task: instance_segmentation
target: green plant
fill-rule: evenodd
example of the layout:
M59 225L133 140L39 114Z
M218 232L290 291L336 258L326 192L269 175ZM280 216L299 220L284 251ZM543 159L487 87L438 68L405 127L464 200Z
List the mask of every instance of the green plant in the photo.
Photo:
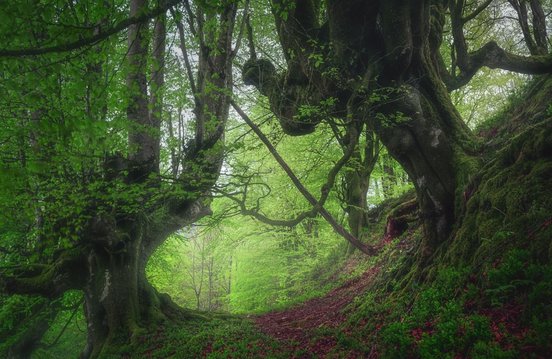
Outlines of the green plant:
M382 356L384 358L407 358L411 352L413 344L413 340L410 334L410 325L405 321L403 322L393 322L382 328L380 333L381 341L384 346Z

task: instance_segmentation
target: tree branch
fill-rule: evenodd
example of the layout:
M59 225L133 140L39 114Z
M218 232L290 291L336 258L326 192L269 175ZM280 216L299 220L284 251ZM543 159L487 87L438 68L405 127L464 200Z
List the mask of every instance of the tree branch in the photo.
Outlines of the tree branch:
M231 57L234 58L237 54L241 46L243 35L246 29L246 25L250 26L249 21L249 10L250 2L251 1L247 0L245 2L242 19L239 32L235 42L235 47L232 51L232 53Z
M178 15L174 9L171 9L171 13L175 21L178 30L180 42L179 44L183 55L186 72L190 85L196 106L199 106L199 101L198 96L197 89L194 78L192 68L190 63L187 49L185 39L185 33L183 25L179 19Z
M483 3L470 14L462 18L462 23L464 24L472 20L476 17L483 11L491 4L493 0L488 0Z
M70 323L73 319L84 302L84 296L83 296L76 305L73 306L71 314L69 318L66 322L61 330L54 340L51 343L42 345L43 348L47 349L51 348L56 345L62 336L64 334Z
M118 23L114 26L106 30L89 37L80 39L75 41L51 46L47 47L35 48L9 49L0 49L0 57L15 57L34 56L52 53L66 52L87 46L94 45L107 38L127 28L132 25L145 22L162 14L180 2L180 0L167 0L166 3L151 10L128 18Z
M522 30L525 42L529 50L532 55L536 55L540 54L536 43L532 36L528 21L528 12L527 7L524 0L508 0L508 1L516 11L518 16L518 22Z
M56 261L49 265L34 265L24 266L20 269L14 270L5 270L0 271L0 293L15 294L29 294L40 295L49 298L54 298L59 296L69 289L81 289L84 284L84 268L83 263L87 263L80 248L73 248L63 251ZM37 272L37 268L42 269Z
M325 183L321 186L320 190L321 194L317 204L318 205L307 211L302 212L294 218L286 220L272 219L260 213L256 210L248 209L245 204L245 199L241 200L230 194L220 191L221 194L237 203L240 209L240 213L243 215L250 216L263 223L274 226L294 227L306 218L313 218L318 214L319 210L325 203L329 195L330 191L333 187L338 173L349 160L353 154L358 142L358 138L355 136L351 136L349 143L343 155L335 164L329 172Z
M464 19L462 19L462 12L464 4L464 0L450 1L451 23L452 31L456 53L457 65L461 72L457 75L442 77L449 91L457 89L467 84L473 77L481 67L485 66L493 69L497 68L520 73L537 75L540 74L552 73L552 55L541 55L523 56L510 53L501 48L496 42L492 41L489 42L475 52L469 53L463 30ZM513 0L509 0L512 4L517 3Z
M446 88L450 91L457 89L465 85L470 81L480 68L485 66L494 69L501 69L531 75L535 75L552 73L552 55L547 55L523 56L510 53L501 48L496 42L491 41L475 52L468 56L468 64L464 67L459 75L451 79Z
M320 214L332 227L336 232L365 254L370 255L374 255L378 252L374 247L364 244L350 233L334 219L332 215L325 209L303 185L287 164L272 145L266 136L262 132L236 103L231 99L231 105L242 118L265 145L278 163L286 173L300 193L301 193L314 208L318 208Z

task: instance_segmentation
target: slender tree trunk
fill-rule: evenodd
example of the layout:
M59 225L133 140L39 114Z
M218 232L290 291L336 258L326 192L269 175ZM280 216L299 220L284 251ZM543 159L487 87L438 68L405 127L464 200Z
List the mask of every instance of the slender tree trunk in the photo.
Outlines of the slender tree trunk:
M348 223L351 234L358 239L362 239L362 232L366 224L367 202L367 194L370 177L362 176L356 171L350 171L345 175L346 189L346 201L347 205ZM354 252L355 248L349 243L347 249L348 256Z
M17 324L24 328L24 332L18 335L17 339L7 351L7 359L26 359L31 358L33 351L37 349L40 345L42 338L49 328L51 322L59 312L60 301L51 302L44 298L34 302L30 307L25 307L25 317L20 317ZM18 332L18 327L12 329Z

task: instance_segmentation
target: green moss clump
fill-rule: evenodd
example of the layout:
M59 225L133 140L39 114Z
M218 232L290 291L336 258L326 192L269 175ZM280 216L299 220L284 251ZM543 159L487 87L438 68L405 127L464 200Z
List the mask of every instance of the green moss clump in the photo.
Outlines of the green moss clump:
M486 263L497 259L510 249L521 247L528 248L534 257L543 262L548 262L551 258L550 238L552 238L552 227L544 225L551 219L552 209L552 122L548 120L529 129L511 140L500 152L498 156L483 169L477 180L478 185L473 194L467 201L465 211L458 230L451 243L447 243L445 261L454 264L469 264L479 267Z

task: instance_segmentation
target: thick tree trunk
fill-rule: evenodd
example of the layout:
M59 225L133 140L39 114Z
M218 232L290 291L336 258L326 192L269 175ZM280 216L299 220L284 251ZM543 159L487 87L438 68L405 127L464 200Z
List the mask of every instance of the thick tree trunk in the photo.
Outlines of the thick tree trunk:
M147 243L154 242L146 236L144 223L138 223L110 246L99 246L88 253L87 261L88 275L84 288L85 302L84 308L88 324L88 332L87 345L81 356L83 358L95 358L110 352L114 346L133 341L148 328L143 325L152 325L165 318L162 312L161 301L155 289L148 283L145 273L145 268L147 261L153 250L145 247Z
M200 43L200 66L198 75L203 84L193 95L199 97L195 107L197 130L196 143L180 144L183 152L173 181L165 181L163 191L159 191L160 142L160 124L163 118L162 98L165 30L162 16L157 21L153 35L154 61L151 83L147 82L148 48L148 22L134 23L128 27L127 108L128 126L121 130L128 133L128 156L107 154L104 170L98 168L97 177L106 180L102 185L111 186L113 181L118 184L117 195L109 198L93 196L82 215L83 228L79 227L73 247L62 251L60 256L51 263L13 270L13 275L0 274L0 290L10 293L37 294L52 298L61 296L68 289L84 290L84 310L88 323L88 337L86 347L80 356L84 358L107 357L122 344L131 342L147 330L149 326L174 315L180 318L182 313L166 295L159 295L146 279L145 270L148 259L157 246L172 233L209 214L207 197L219 174L224 150L222 144L232 86L232 61L237 52L233 48L233 32L238 3L233 1L221 7L221 14L208 10L213 21L208 26L198 25L202 14L195 17ZM47 243L57 244L58 237L65 237L66 223L51 212L52 240ZM129 3L131 17L142 16L148 9L147 0L133 0ZM86 181L80 188L93 189ZM200 12L205 8L199 5L194 9Z
M432 122L427 118L421 103L421 94L414 88L408 88L401 98L397 98L396 105L386 111L389 117L397 116L396 120L392 120L393 124L389 126L378 126L377 131L390 152L403 166L414 182L424 219L434 231L431 235L433 242L447 234L451 224L455 182L454 174L452 149L438 123ZM399 116L407 116L403 118Z
M287 134L301 135L314 129L320 119L318 115L309 122L297 116L299 107L305 104L318 105L319 99L332 96L338 98L333 116L344 116L343 122L365 124L375 131L392 156L402 165L414 183L426 231L426 238L422 246L422 257L428 258L438 245L444 242L450 234L454 218L455 193L458 185L459 162L464 158L466 145L471 141L469 132L454 109L444 86L433 68L432 55L438 50L440 38L434 39L441 29L438 15L434 24L429 24L430 3L413 4L396 0L376 3L349 1L346 6L335 8L336 4L330 2L329 33L325 35L325 26L320 26L317 41L324 41L327 35L333 42L349 46L347 51L337 47L329 54L339 69L350 81L335 82L325 81L322 74L312 68L311 63L299 56L287 59L288 71L280 76L261 59L244 65L244 82L256 85L262 93L270 98L271 106ZM312 12L316 12L316 8L305 5L294 9L287 18L275 16L281 43L285 51L297 54L310 51L309 46L302 46L318 34L302 31L316 26ZM356 237L360 234L363 223L361 210L365 205L365 195L362 181L367 181L367 174L356 178L351 174L348 179L347 197L350 227ZM285 82L289 78L302 78L309 78L308 85ZM358 14L377 14L382 18L377 27L368 15L359 16ZM339 32L340 27L360 29L353 35ZM304 122L310 126L305 130ZM298 28L297 23L305 26Z
M82 358L94 358L109 349L109 345L117 341L129 341L139 330L138 269L136 257L125 253L110 254L106 253L100 253L101 250L90 253L88 257L89 279L84 289L85 297L85 313L88 323L88 334L87 345L83 353Z
M381 109L388 121L376 123L375 129L391 155L398 161L408 174L415 187L425 231L424 240L422 244L421 253L423 260L428 259L437 247L447 239L451 232L455 214L455 201L459 187L463 186L473 167L469 167L474 161L468 152L473 144L468 130L455 110L442 84L431 83L427 80L421 82L398 86L392 91L396 94L389 105L383 105Z

